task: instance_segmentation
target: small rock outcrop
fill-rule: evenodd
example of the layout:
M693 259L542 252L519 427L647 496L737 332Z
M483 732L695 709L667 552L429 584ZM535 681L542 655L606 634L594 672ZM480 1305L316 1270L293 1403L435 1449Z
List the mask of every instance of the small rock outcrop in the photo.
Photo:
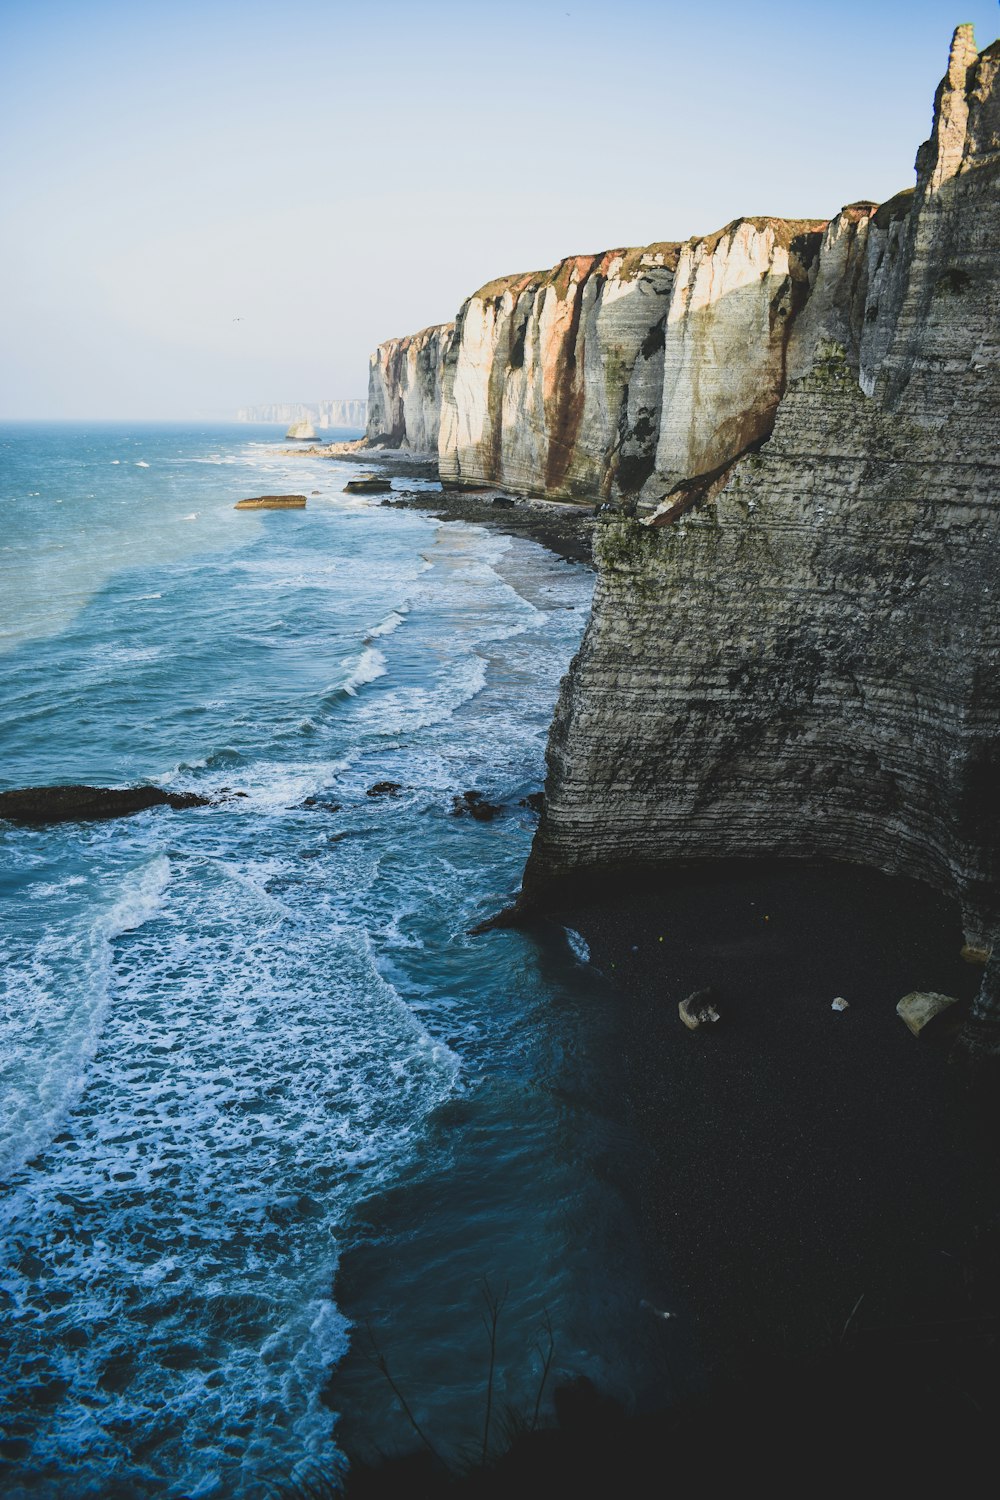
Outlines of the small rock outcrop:
M292 422L285 433L286 439L303 440L313 441L316 437L316 431L311 421L307 419L301 419Z
M178 810L210 805L210 799L193 793L172 793L150 785L116 788L106 788L83 785L63 785L59 786L22 788L0 792L0 818L17 823L38 825L62 822L110 819L126 816L157 806L166 806Z
M377 476L362 476L345 483L343 487L345 493L381 493L390 491L392 488L391 479Z
M920 1036L930 1024L958 1003L956 998L933 992L910 992L897 1003L896 1011L914 1036Z
M706 989L692 993L678 1004L679 1018L688 1030L696 1030L703 1025L719 1022L720 1015L714 1003L713 991Z
M477 821L486 822L491 821L503 811L501 805L489 803L481 792L474 790L469 790L453 797L453 815L458 816L467 814Z
M252 497L237 501L233 508L239 510L266 509L296 509L305 508L307 504L307 497L303 495L266 495L257 497Z

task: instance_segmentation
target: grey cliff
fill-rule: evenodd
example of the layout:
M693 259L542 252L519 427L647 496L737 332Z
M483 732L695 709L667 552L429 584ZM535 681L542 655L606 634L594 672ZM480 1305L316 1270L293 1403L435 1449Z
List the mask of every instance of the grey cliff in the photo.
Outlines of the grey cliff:
M545 808L525 874L522 909L593 873L708 858L833 858L928 882L959 902L969 947L988 957L1000 926L997 855L1000 838L1000 539L998 535L1000 238L1000 42L978 54L970 26L958 27L912 188L885 204L852 203L827 222L739 219L709 238L563 261L551 272L493 282L469 299L437 348L439 470L445 483L493 483L544 496L604 502L596 545L598 580L591 621L562 689L550 740ZM966 1040L974 1050L1000 1049L1000 953L989 962Z

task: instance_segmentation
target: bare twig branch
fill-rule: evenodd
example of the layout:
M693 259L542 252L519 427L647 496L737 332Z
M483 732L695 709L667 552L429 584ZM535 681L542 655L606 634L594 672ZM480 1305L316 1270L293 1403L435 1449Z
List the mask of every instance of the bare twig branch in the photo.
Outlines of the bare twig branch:
M498 1321L509 1292L509 1283L505 1282L503 1290L499 1295L494 1293L487 1279L483 1278L480 1290L485 1304L486 1310L482 1320L489 1339L490 1349L481 1460L484 1469L488 1461L490 1428L492 1413L496 1357L496 1341Z
M862 1302L865 1294L862 1292L853 1307L844 1325L841 1335L841 1343L845 1342L848 1332Z
M420 1425L390 1371L387 1359L377 1342L370 1325L366 1323L365 1327L372 1349L366 1356L384 1376L411 1426L421 1441L437 1462L442 1463L440 1456Z
M529 1431L534 1431L537 1425L542 1398L554 1353L554 1336L548 1310L544 1318L544 1329L547 1336L547 1350L543 1352L540 1346L535 1345L543 1362L541 1378L536 1395L530 1427Z

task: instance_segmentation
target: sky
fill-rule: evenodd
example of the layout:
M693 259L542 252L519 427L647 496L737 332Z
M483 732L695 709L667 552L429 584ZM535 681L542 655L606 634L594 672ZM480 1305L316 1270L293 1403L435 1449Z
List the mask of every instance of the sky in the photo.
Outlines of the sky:
M886 198L913 182L913 156L927 132L954 25L973 21L981 48L1000 34L996 0L838 0L828 3L715 0L503 0L410 0L268 0L0 0L0 418L231 420L240 405L365 396L369 355L379 341L453 318L464 297L497 275L549 266L565 255L708 233L743 213L827 218L849 200Z

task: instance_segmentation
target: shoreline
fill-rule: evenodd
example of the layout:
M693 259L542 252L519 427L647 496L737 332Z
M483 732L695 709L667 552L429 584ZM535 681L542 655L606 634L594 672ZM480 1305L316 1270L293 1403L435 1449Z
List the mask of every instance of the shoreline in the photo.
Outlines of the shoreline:
M687 1443L711 1438L715 1403L727 1423L757 1422L758 1456L772 1452L776 1402L801 1428L780 1438L789 1452L816 1457L821 1443L860 1444L858 1402L881 1403L878 1429L863 1429L886 1461L899 1461L897 1425L927 1403L941 1444L975 1442L992 1430L998 1403L989 1351L995 1338L994 1287L1000 1272L995 1116L948 1057L948 1045L976 990L982 970L961 960L962 932L956 909L928 888L848 865L783 863L678 867L559 898L525 922L554 921L579 931L611 989L621 1025L626 1115L642 1146L635 1176L636 1221L656 1306L672 1314L663 1322L665 1359L675 1378L675 1394L661 1411L632 1413L620 1441L637 1452L675 1423L679 1461ZM394 491L381 503L528 536L564 558L590 566L591 507L515 498L500 491ZM956 995L961 1002L937 1033L913 1038L894 1011L899 998L918 988ZM359 448L344 454L400 479L437 477L431 459ZM678 1019L678 1002L705 986L715 994L721 1022L689 1033ZM849 1008L838 1014L831 1001L842 994Z
M520 496L496 487L454 488L427 490L395 489L380 502L388 508L421 510L438 519L468 521L536 541L561 558L592 568L592 535L595 524L593 505ZM364 448L362 439L354 442L275 450L283 456L321 457L360 463L391 479L440 482L436 456L395 450Z
M576 928L612 989L622 1023L627 1116L647 1149L638 1190L638 1218L652 1285L676 1318L665 1329L692 1362L693 1392L738 1383L750 1399L763 1371L806 1371L811 1362L851 1356L856 1377L877 1369L907 1384L930 1351L938 1380L960 1382L988 1425L996 1419L996 1392L976 1363L995 1337L994 1290L1000 1270L995 1104L984 1101L948 1053L982 973L962 960L958 911L928 888L847 865L785 864L688 866L551 911L552 919ZM899 998L917 988L955 995L960 1003L925 1034L914 1038L894 1010ZM688 1032L677 1013L680 1001L710 987L720 1022ZM831 1435L838 1408L828 1393ZM831 1002L842 995L849 1005L838 1014Z

